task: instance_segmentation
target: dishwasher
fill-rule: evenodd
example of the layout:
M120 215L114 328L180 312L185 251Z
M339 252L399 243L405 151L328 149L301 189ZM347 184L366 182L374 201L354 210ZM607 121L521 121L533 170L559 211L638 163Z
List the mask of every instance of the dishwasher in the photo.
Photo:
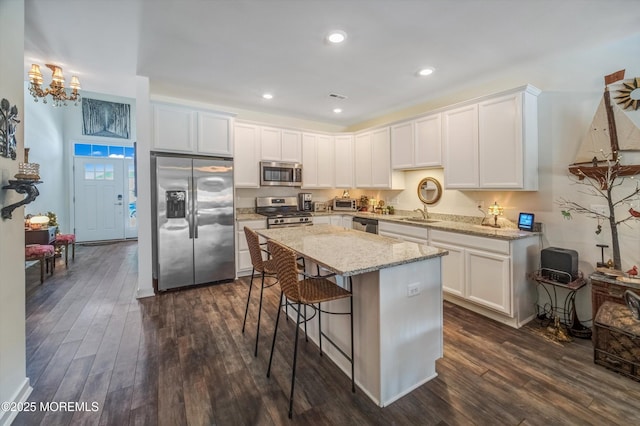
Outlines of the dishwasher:
M378 234L378 220L376 219L362 218L358 217L354 217L352 224L352 229L362 231L369 233Z

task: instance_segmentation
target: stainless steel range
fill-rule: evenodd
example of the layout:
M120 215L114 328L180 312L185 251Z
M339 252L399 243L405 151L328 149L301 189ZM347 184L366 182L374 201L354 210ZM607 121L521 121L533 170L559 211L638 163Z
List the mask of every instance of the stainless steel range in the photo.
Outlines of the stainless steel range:
M298 226L307 226L313 224L313 217L309 212L298 211L298 201L297 197L256 197L256 213L263 215L267 217L267 224L268 228L274 228Z

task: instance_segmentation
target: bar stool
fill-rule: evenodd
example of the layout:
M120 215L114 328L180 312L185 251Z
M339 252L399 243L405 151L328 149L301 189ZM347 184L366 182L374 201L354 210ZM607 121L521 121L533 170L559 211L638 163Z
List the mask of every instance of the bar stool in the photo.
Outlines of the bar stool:
M352 392L355 392L353 342L354 338L353 327L353 303L352 292L347 290L328 280L327 276L319 277L308 277L298 280L298 272L295 252L272 240L268 240L268 248L273 258L281 291L280 304L277 314L267 375L269 378L271 368L279 320L284 296L284 306L292 306L297 314L290 396L288 417L292 419L292 414L297 354L298 338L300 325L309 321L318 313L319 317L319 328L320 355L322 356L322 338L324 337L351 363L351 376ZM320 318L321 313L344 315L350 315L351 347L350 356L335 344L322 330ZM350 307L348 312L330 312L322 309L321 303L346 298L350 299ZM301 306L313 308L313 314L307 318L306 309L302 311Z
M65 256L65 266L68 267L68 248L70 244L72 247L72 260L76 259L75 258L75 234L57 234L55 240L55 245L58 247L64 246Z
M30 244L30 245L25 246L25 260L38 260L40 263L40 281L41 285L44 281L44 279L45 265L48 273L49 271L49 262L51 262L51 274L53 274L55 265L55 249L53 245Z
M245 310L242 331L244 334L247 317L253 284L254 276L256 272L261 273L261 283L258 315L254 356L257 356L259 336L261 315L263 296L264 289L271 287L277 284L275 265L273 259L263 260L263 252L268 254L268 252L262 248L259 242L259 237L257 233L248 227L244 227L244 231L248 246L252 264L252 272L251 277ZM275 278L274 282L265 285L265 276L271 277Z

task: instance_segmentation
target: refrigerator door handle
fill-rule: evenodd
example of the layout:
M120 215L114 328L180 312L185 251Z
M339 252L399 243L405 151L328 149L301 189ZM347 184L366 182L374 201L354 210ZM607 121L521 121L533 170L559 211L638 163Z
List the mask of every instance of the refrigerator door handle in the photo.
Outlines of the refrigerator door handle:
M195 177L191 177L193 181L192 186L193 212L192 215L193 219L194 237L196 240L198 237L198 208L197 185L197 180Z
M188 196L187 202L187 206L189 207L188 211L187 218L189 229L189 239L193 239L194 237L193 217L194 217L192 205L192 197L193 193L192 188L192 177L187 178L187 198Z

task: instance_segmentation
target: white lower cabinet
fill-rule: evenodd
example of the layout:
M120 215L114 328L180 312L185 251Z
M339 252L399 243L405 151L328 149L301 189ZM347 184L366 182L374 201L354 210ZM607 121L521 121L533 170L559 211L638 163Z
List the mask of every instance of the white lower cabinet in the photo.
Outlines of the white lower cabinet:
M342 217L342 226L347 229L352 229L353 216L349 215L345 215L343 216Z
M265 229L267 228L266 219L264 220L260 220L238 221L236 231L236 277L250 275L252 271L252 264L248 247L244 231L244 227L246 226L254 230Z
M314 216L313 219L313 223L316 224L331 224L331 217L330 215L327 215L323 216Z
M471 301L503 313L510 315L512 314L510 273L510 256L501 254L487 252L479 250L467 249L465 252L465 263L467 280L466 297Z
M331 214L332 215L314 216L313 220L315 225L324 224L328 224L336 226L341 226L345 228L351 229L352 225L352 221L353 217L349 215Z
M535 316L535 284L528 279L527 274L536 270L539 253L539 241L537 236L533 236L514 240L504 240L430 229L430 245L450 252L442 260L442 280L445 299L479 313L514 327L521 327Z
M448 255L442 257L442 284L444 292L464 297L466 277L465 270L465 250L463 247L432 240L429 245L448 251Z
M420 244L428 244L428 228L417 226L408 225L382 221L379 221L378 226L378 235L395 238Z

